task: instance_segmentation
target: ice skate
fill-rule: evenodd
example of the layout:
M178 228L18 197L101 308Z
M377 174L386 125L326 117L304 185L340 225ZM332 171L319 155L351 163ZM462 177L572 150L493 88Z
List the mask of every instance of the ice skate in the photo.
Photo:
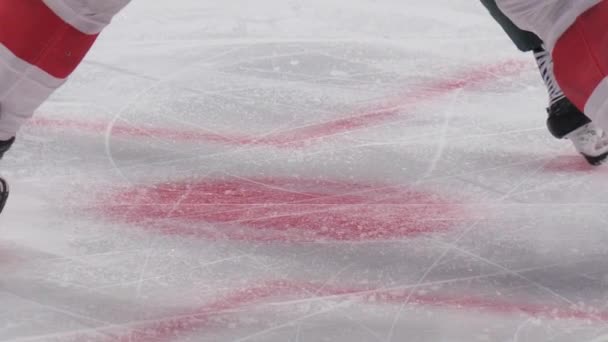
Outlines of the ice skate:
M608 135L593 123L589 123L569 134L566 138L571 140L578 152L582 154L585 159L592 165L600 165L608 158Z
M559 139L567 139L571 141L578 152L592 165L599 165L603 163L608 156L608 135L588 118L570 102L567 98L564 97L547 109L549 115L547 121L547 126L552 135Z

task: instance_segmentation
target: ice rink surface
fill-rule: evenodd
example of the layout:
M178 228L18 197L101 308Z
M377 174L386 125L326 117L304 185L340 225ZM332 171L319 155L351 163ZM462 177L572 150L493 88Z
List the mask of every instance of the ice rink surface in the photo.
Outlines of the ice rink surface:
M549 341L608 342L608 167L589 168L568 142L552 140L544 126L546 94L531 56L519 54L477 1L461 0L224 0L135 0L111 25L74 77L40 109L36 119L24 129L14 150L2 161L1 171L12 182L12 198L0 220L0 341L106 342L271 341L399 342Z

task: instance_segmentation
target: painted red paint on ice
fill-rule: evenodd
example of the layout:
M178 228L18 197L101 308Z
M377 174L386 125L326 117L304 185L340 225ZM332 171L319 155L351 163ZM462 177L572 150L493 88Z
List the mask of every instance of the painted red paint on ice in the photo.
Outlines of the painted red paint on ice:
M168 128L148 126L143 125L139 126L131 125L120 122L112 126L111 136L129 138L157 138L169 141L194 142L208 142L222 144L229 144L246 145L255 143L254 138L222 135L201 130L193 131L179 130L175 130ZM35 118L31 121L31 125L44 127L68 129L83 133L88 133L105 134L109 124L107 122L66 119Z
M346 287L308 282L280 281L269 281L247 288L234 290L194 310L181 312L169 317L143 323L131 324L127 333L106 339L110 341L131 342L166 342L195 333L211 324L211 319L228 315L232 312L242 311L248 307L263 304L271 299L276 303L282 300L296 300L300 299L309 301L324 300L338 303L344 301L357 302L369 305L405 305L410 308L414 307L431 308L475 314L484 313L495 315L514 315L555 320L578 320L603 324L608 322L608 312L588 311L555 305L543 305L481 297L415 293L410 290L393 290L353 287ZM100 341L107 341L103 339L96 339Z
M591 165L584 160L581 156L574 156L571 155L567 156L560 156L557 158L550 161L550 162L543 166L543 170L551 172L567 172L572 173L579 172L583 172L587 173L593 171L598 171L601 169Z
M452 226L454 220L463 220L465 215L460 206L450 203L434 194L400 188L346 182L293 179L259 179L249 180L237 179L168 183L122 191L104 200L101 206L105 214L112 218L164 233L215 239L227 238L236 240L302 242L325 241L359 241L402 238L425 233L445 231Z
M368 108L344 115L337 119L287 130L268 135L259 136L244 134L222 133L187 130L139 125L135 126L120 122L116 122L112 127L112 135L117 137L134 138L154 137L154 138L180 142L201 142L231 145L268 145L280 147L294 147L308 143L315 140L355 130L372 127L403 118L404 111L413 110L416 105L435 100L457 89L480 86L497 80L504 77L516 75L525 69L527 63L512 60L493 65L487 65L463 72L448 78L442 79L420 86L416 89L383 101L372 108ZM94 122L82 120L74 120L39 118L32 121L32 125L45 127L76 130L80 133L104 133L109 126L109 122Z

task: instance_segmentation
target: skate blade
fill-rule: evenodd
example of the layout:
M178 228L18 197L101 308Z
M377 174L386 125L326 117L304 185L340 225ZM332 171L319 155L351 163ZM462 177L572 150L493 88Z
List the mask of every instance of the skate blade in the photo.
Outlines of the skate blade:
M0 213L3 211L8 199L9 195L9 188L8 184L5 179L4 179L0 177Z
M588 163L593 166L599 166L605 163L606 163L606 159L608 158L608 152L605 153L594 157L581 153Z

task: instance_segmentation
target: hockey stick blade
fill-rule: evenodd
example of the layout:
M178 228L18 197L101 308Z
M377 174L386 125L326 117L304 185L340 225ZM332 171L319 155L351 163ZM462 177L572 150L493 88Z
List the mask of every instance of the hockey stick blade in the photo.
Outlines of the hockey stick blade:
M9 190L8 183L4 179L0 177L0 212L1 214L7 202L9 195Z

